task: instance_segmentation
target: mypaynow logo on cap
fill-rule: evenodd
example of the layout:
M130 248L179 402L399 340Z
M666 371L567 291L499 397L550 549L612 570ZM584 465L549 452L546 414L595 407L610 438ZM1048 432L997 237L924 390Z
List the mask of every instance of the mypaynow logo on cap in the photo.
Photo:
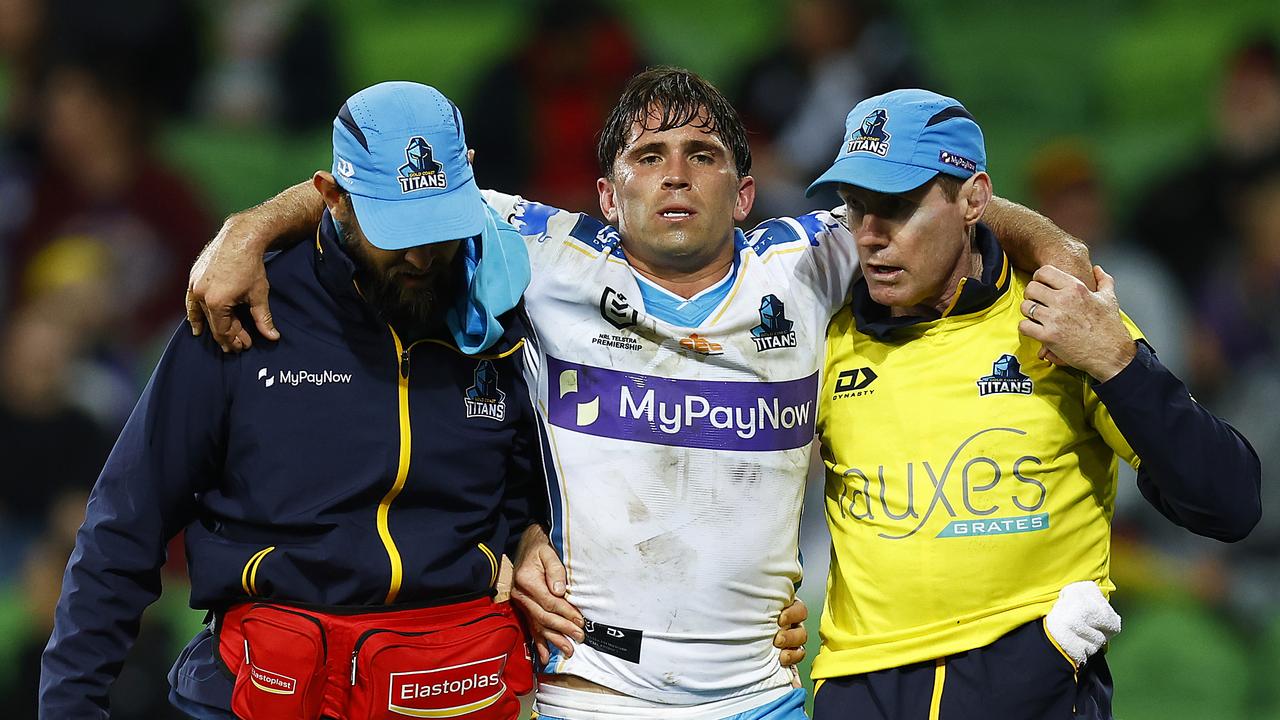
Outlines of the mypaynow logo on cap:
M676 379L621 372L548 358L548 368L551 385L549 395L549 420L552 425L597 436L673 446L744 451L767 451L791 449L806 446L813 438L817 375L785 382L743 382Z

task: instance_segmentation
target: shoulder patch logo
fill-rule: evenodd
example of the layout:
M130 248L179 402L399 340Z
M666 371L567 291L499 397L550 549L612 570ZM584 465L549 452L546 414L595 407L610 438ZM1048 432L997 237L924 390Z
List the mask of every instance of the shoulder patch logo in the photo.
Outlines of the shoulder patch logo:
M505 401L506 393L497 387L497 372L492 362L488 360L481 360L474 371L474 384L465 391L464 399L467 418L484 418L500 421L505 419L506 406Z
M447 189L447 177L442 164L434 159L432 146L421 136L413 136L405 147L406 163L398 167L398 178L403 194L426 189Z
M1018 394L1031 395L1033 390L1033 381L1020 371L1020 363L1015 355L1003 354L993 364L992 374L978 379L976 383L978 387L980 396L986 396L992 394Z
M864 118L859 128L853 132L845 149L845 153L862 152L869 152L882 157L886 156L889 151L891 136L885 129L888 118L887 110L878 107Z
M775 295L769 294L762 297L759 310L760 324L751 329L752 338L758 352L780 348L796 347L797 342L796 333L793 329L794 322L785 318L784 303Z

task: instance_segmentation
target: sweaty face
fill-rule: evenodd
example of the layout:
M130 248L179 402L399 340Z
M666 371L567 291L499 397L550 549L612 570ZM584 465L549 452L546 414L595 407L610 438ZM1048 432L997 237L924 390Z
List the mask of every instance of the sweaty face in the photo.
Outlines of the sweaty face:
M419 246L399 251L382 250L372 245L362 231L354 212L339 212L335 214L343 248L356 265L356 282L363 295L385 318L398 327L421 329L443 322L444 310L455 293L458 275L455 259L462 241L453 241Z
M949 201L937 181L931 181L913 190L898 194L879 193L863 188L842 184L838 192L845 201L848 228L854 233L861 265L872 300L899 313L938 315L945 306L960 279L970 272L969 237L963 201Z
M649 115L647 126L634 122L627 141L614 164L612 177L598 180L602 209L607 219L619 228L627 255L651 267L693 271L731 255L734 223L745 219L753 196L753 179L738 177L733 156L717 134L707 132L701 121L659 132L647 128L656 127L661 115Z

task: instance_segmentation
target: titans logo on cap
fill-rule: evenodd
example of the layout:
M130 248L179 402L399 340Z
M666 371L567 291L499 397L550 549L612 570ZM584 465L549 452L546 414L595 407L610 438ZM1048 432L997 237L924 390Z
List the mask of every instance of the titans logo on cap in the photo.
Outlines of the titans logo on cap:
M447 178L441 163L434 159L432 146L421 136L411 138L405 148L406 163L398 168L399 176L398 178L403 194L425 189L447 189Z
M888 112L882 108L877 108L865 117L860 126L851 136L845 151L846 153L861 152L868 152L884 157L888 154L891 135L885 129L888 119Z

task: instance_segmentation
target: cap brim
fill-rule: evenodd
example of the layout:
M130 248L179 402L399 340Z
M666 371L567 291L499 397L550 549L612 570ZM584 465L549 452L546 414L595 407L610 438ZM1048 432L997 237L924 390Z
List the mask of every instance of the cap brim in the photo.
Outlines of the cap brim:
M383 250L401 250L422 245L463 239L480 235L486 227L484 201L472 177L465 182L446 193L406 199L386 200L351 194L351 199L360 227L371 244Z
M807 188L806 197L812 196L819 186L830 183L844 183L883 193L902 193L916 188L927 182L938 174L938 170L908 165L866 155L855 155L837 160L828 170Z

